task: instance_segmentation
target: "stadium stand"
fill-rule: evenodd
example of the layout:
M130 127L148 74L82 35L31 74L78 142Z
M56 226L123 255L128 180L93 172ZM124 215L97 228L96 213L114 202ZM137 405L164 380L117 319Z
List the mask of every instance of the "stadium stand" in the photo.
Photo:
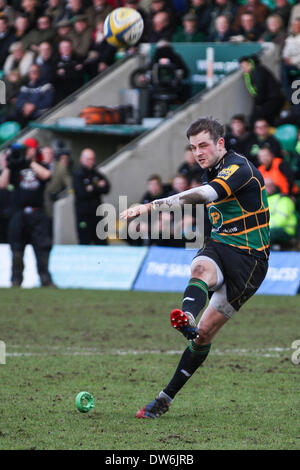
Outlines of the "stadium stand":
M291 35L290 26L299 16L299 5L292 0L259 1L249 0L234 2L227 0L193 0L179 3L160 0L145 1L128 0L125 5L140 9L145 21L144 42L152 42L154 50L158 39L196 40L205 42L172 44L177 52L183 54L191 73L186 81L191 87L192 98L181 107L171 106L171 112L163 122L147 119L147 90L130 90L129 77L135 69L145 65L148 60L143 43L134 50L129 50L122 61L112 65L111 55L101 66L103 47L103 22L108 12L116 6L113 1L97 0L54 0L49 2L37 1L15 1L9 6L4 1L0 13L0 50L4 82L7 89L7 108L1 109L1 143L8 145L15 138L22 142L28 137L36 137L42 146L48 145L53 146L58 139L63 139L76 163L82 149L89 145L95 149L98 163L112 184L112 190L105 200L117 205L119 194L127 194L129 203L140 200L146 180L155 167L165 182L170 182L183 162L185 136L184 130L189 122L201 114L217 114L220 119L228 124L235 114L243 114L248 118L251 112L253 98L248 95L240 71L234 73L207 92L198 93L205 88L206 72L206 48L212 45L207 40L213 40L215 49L215 77L223 78L236 67L236 57L232 58L232 45L241 40L238 47L249 47L250 41L253 48L249 54L257 53L263 43L263 50L259 60L280 79L281 73L278 64L286 35ZM73 56L71 70L77 68L81 76L73 88L74 92L61 101L62 96L56 95L56 105L18 134L18 123L6 123L7 116L11 116L19 90L23 84L22 73L16 73L15 68L22 58L9 58L9 52L21 42L25 55L34 54L32 60L41 67L48 59L42 55L41 48L50 42L53 47L51 58L57 64L57 46L61 39L69 39L79 56ZM282 115L275 117L271 131L284 147L284 158L291 166L296 176L299 171L299 155L295 143L295 137L299 124L299 104L291 101L291 97L287 92ZM87 126L79 116L82 109L90 105L112 106L128 105L134 111L130 119L120 124ZM77 242L72 219L68 227L63 227L66 210L73 205L70 194L66 199L57 201L54 206L54 230L56 243ZM233 31L222 36L222 26L216 37L219 20L222 16L230 19ZM57 66L58 75L49 80L58 91L58 84L68 69ZM140 176L133 185L129 184L136 171L138 161ZM227 50L227 57L220 61L218 45L223 47L223 55ZM66 93L72 92L71 82L67 79L64 88ZM184 25L195 24L195 17L197 21L197 30L187 27L183 36ZM297 66L290 78L290 84L297 76ZM192 69L190 64L194 61L198 69ZM113 59L125 56L121 51ZM281 129L280 125L292 126ZM239 28L244 24L244 32ZM153 155L153 145L157 149ZM50 69L56 70L52 63Z

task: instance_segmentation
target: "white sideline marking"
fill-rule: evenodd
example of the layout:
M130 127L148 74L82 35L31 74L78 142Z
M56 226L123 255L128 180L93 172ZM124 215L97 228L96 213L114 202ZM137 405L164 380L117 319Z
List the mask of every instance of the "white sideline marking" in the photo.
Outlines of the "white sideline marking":
M156 355L177 355L182 354L183 350L168 350L164 351L158 350L122 350L100 351L96 348L83 348L79 350L71 348L62 349L62 348L54 346L48 346L43 349L47 352L39 351L30 351L30 345L21 348L27 349L27 351L15 352L7 352L5 355L9 357L48 356L49 354L63 356L80 356L103 355L125 356L130 355L143 355L147 354ZM290 351L290 348L273 347L269 348L245 349L237 349L239 348L221 350L217 348L212 350L210 354L219 356L226 355L248 356L257 355L261 357L281 357L280 353L287 351ZM13 346L12 349L18 349L22 346Z

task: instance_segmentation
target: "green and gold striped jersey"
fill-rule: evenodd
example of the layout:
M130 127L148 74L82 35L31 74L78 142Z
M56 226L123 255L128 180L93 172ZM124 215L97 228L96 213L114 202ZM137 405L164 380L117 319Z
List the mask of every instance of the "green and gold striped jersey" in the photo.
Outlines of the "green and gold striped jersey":
M218 199L206 205L210 221L212 225L211 238L216 241L231 245L245 251L249 254L253 254L263 258L268 259L270 242L269 235L269 212L266 192L262 175L257 169L247 158L232 151L228 151L216 167L206 170L203 180L215 189L218 195Z

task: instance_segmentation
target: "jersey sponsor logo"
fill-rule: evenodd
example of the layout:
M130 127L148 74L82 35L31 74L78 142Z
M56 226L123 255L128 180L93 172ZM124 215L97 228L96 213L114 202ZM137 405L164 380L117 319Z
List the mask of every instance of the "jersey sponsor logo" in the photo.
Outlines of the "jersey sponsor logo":
M240 165L233 164L228 167L224 168L218 173L217 178L221 178L225 180L226 180L233 174L238 170L239 166Z
M214 230L219 230L223 223L223 218L222 214L215 206L211 206L208 211L208 214L210 221L212 224L214 228Z

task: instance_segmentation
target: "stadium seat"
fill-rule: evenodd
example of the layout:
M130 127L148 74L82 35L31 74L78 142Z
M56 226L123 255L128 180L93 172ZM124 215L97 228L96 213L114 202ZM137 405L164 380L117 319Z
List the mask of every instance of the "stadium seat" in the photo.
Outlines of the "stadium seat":
M16 136L21 129L21 127L19 123L14 121L8 121L0 125L0 144L1 144L10 139Z
M285 124L278 126L278 127L275 132L274 135L279 141L283 149L287 151L287 152L291 152L295 150L295 147L297 143L298 137L298 130L297 126L290 124Z

